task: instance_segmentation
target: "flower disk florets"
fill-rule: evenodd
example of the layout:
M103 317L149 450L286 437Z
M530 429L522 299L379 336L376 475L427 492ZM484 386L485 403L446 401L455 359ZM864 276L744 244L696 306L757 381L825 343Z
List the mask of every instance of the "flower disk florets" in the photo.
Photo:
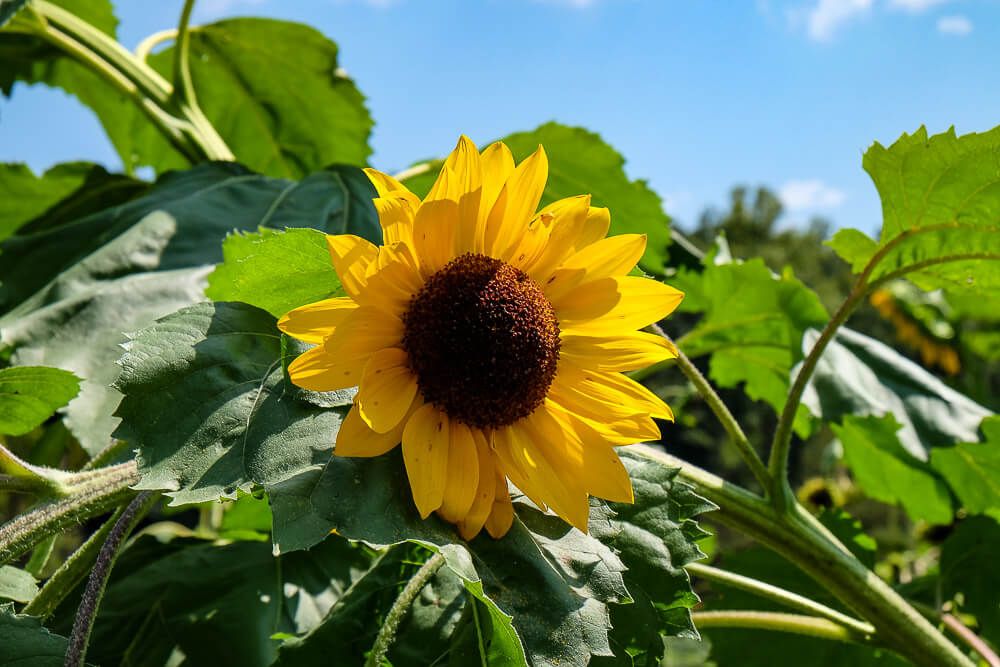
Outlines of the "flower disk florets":
M404 329L403 346L409 356L409 362L425 400L436 405L450 417L474 427L495 428L511 424L530 414L542 403L555 376L560 347L559 328L552 306L536 283L524 272L498 259L479 254L467 253L453 260L429 279L411 301L403 317Z

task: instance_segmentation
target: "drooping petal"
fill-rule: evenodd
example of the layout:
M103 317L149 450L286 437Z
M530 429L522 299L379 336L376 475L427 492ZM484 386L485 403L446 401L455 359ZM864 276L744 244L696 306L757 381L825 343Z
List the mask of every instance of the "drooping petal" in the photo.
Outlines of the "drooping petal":
M450 424L451 430L448 457L448 467L443 500L438 512L446 520L452 523L457 523L464 519L470 511L475 500L479 484L480 467L477 446L469 427L453 419Z
M320 301L305 305L288 312L280 318L277 324L279 330L295 338L314 344L320 343L334 331L358 306L350 297L339 297Z
M570 395L584 399L589 398L595 407L591 410L586 410L580 405L580 411L599 414L603 407L607 414L613 414L623 417L634 415L646 415L666 419L674 419L670 409L659 397L639 383L619 373L598 371L594 369L578 366L569 360L561 359L556 380L553 383L553 390L559 385L560 395Z
M590 195L566 198L553 203L543 209L541 214L549 215L552 219L548 236L542 249L532 260L521 267L538 282L544 283L552 272L568 257L577 251L579 238L586 223L590 200Z
M419 408L407 422L404 428L402 436L403 457L414 500L421 517L426 518L441 506L444 495L448 465L449 436L450 432L448 417L436 407L428 403Z
M567 257L553 273L542 281L546 295L551 300L557 300L578 285L603 278L615 276L624 276L632 270L645 251L646 245L646 234L624 234L603 239L587 246Z
M617 372L641 369L677 356L676 349L663 337L639 331L610 336L584 336L568 334L561 337L560 357L582 368L592 368L599 371Z
M612 335L619 332L638 329L658 321L673 311L684 297L683 293L667 285L651 279L632 276L616 276L584 283L571 290L563 297L552 302L562 330L568 334L589 335Z
M378 254L378 247L360 237L346 234L335 236L327 236L327 242L334 268L345 290L350 297L355 298L363 292L366 285L368 271L371 264L376 261Z
M388 246L397 243L412 243L413 225L417 206L403 197L381 197L373 200L383 232L383 243Z
M321 380L330 385L316 391L325 391L356 386L360 383L365 366L372 355L382 349L399 346L403 335L403 325L399 319L379 309L371 307L362 307L354 310L324 343L321 347L327 360L325 371L326 375ZM302 357L298 358L289 368L290 375L293 369ZM307 388L314 388L302 384L292 375L293 382Z
M373 354L369 359L364 369L357 396L357 402L360 414L365 423L375 432L385 433L390 431L398 425L405 415L417 392L417 381L408 366L408 358L406 352L399 348L386 348Z
M513 510L506 479L501 472L497 469L494 490L494 499L490 513L485 523L486 530L493 538L498 539L502 537L510 530L513 520Z
M373 457L382 455L395 447L400 443L406 419L402 419L396 427L385 433L378 433L369 428L361 416L356 399L354 404L343 421L337 434L334 451L335 455L345 457ZM419 405L419 396L413 404ZM415 408L411 407L408 412L413 412Z
M496 465L483 433L476 428L471 431L476 448L479 470L477 490L472 505L464 517L457 525L459 532L463 539L470 540L479 533L491 512L494 502L494 492L497 481ZM506 493L506 480L504 480L504 490Z

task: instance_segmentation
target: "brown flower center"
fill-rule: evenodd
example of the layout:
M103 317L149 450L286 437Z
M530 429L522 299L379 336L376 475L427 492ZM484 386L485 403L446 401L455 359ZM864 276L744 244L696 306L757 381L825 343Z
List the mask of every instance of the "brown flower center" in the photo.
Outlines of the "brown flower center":
M403 343L423 398L441 409L450 417L473 427L498 427L510 424L530 414L542 403L556 373L560 344L558 323L551 305L535 282L525 273L495 258L469 253L455 259L429 278L422 288L412 299L403 317L404 329Z

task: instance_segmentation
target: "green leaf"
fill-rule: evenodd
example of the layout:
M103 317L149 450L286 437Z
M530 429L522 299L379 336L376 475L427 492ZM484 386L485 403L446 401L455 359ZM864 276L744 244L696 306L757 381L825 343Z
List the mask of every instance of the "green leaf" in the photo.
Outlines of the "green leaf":
M629 233L642 233L648 236L647 249L639 265L650 274L663 275L668 258L667 249L670 243L670 218L664 213L660 199L643 180L630 181L624 171L624 158L596 134L579 127L570 127L551 122L528 132L515 133L503 138L517 160L522 160L543 144L549 163L549 177L542 198L542 206L563 198L584 194L592 194L592 205L610 208L611 215L610 235ZM406 185L422 197L429 190L440 168L440 163L434 163L432 170L405 180Z
M164 545L151 537L141 537L117 562L100 608L90 645L89 657L97 664L165 664L170 654L180 652L190 664L236 664L250 667L271 665L280 646L273 634L301 635L316 627L331 608L370 570L372 557L365 550L334 537L310 550L274 557L267 543L240 542L224 545L177 538ZM52 627L60 629L71 626L75 605L65 605Z
M192 28L190 35L190 67L199 105L240 161L256 171L272 176L298 178L335 162L364 166L370 153L368 139L373 123L356 84L339 69L337 45L315 29L299 23L259 18L238 18ZM185 165L185 161L163 139L147 130L133 137L140 156L135 164L149 164L159 171ZM170 81L175 53L172 46L150 57L148 62Z
M0 27L3 27L27 2L27 0L0 0Z
M1000 587L995 557L1000 550L1000 523L992 517L978 516L960 522L955 530L942 546L940 565L940 595L945 599L957 599L960 603L957 611L974 615L980 627L980 634L990 640L995 645L1000 645L1000 600L995 593Z
M707 264L701 273L681 271L672 283L688 295L682 305L682 309L705 313L697 326L678 340L678 344L690 357L711 354L709 375L722 387L732 387L745 382L745 391L753 400L763 400L780 413L787 397L790 383L789 377L792 365L802 359L803 334L810 328L824 325L829 317L815 293L789 274L775 276L760 258L741 263ZM808 410L800 407L795 420L796 432L805 437L810 429Z
M842 425L831 425L844 448L844 458L851 470L857 483L870 498L891 504L900 503L913 520L922 519L932 523L946 524L951 522L953 515L951 499L947 486L928 464L912 456L902 445L896 434L900 427L891 414L881 417L845 415Z
M816 415L828 422L841 422L846 415L873 416L892 414L902 427L896 437L909 455L920 461L927 461L930 447L977 440L978 427L983 418L991 414L989 410L949 387L928 371L877 340L846 328L840 328L822 355L803 397L803 403ZM803 340L803 350L810 349L819 335L817 331L808 331Z
M62 664L67 647L67 640L63 637L53 634L43 627L38 619L30 616L15 614L11 603L0 604L0 636L3 640L3 651L0 655L0 666L33 667L49 667Z
M281 364L281 345L274 318L264 311L242 303L205 303L185 308L132 335L121 360L122 372L115 385L124 395L116 415L123 421L116 435L137 445L141 479L135 488L166 491L173 505L236 497L237 491L278 482L326 459L346 409L324 410L300 399L301 391L286 381ZM350 406L352 392L340 392L340 406Z
M33 575L24 570L8 565L0 566L0 599L12 600L17 602L26 603L33 599L38 591L37 583Z
M241 301L261 308L278 317L297 307L343 293L338 278L332 267L325 235L318 231L306 229L290 229L284 232L262 230L255 234L232 234L223 244L224 261L209 275L206 296L217 301Z
M4 260L0 264L0 310L18 306L0 318L0 339L15 348L13 364L47 364L73 371L84 379L80 395L67 407L67 424L90 454L105 447L118 421L112 415L121 395L109 386L117 375L123 332L140 328L177 309L201 300L206 273L222 256L220 244L230 230L256 230L263 225L280 228L290 225L313 227L327 233L352 233L375 238L379 228L371 197L374 191L361 169L337 166L296 182L267 178L230 164L207 164L185 172L166 175L146 196L107 209L70 224L8 239L0 245Z
M875 184L882 202L883 218L881 237L877 244L854 230L843 230L836 235L830 245L859 272L870 265L869 281L891 274L910 273L909 278L925 289L940 287L966 288L984 292L1000 287L1000 216L1000 173L997 169L997 156L1000 151L1000 128L977 134L956 135L954 129L929 137L925 127L912 134L904 134L888 148L876 143L864 154L863 165Z
M971 513L981 513L1000 510L1000 417L992 416L983 420L981 427L984 437L983 442L963 442L950 447L934 447L931 451L931 465L948 483L964 507Z
M121 176L108 174L103 167L87 163L78 162L56 165L37 178L26 165L18 163L0 164L0 242L23 227L23 232L37 231L41 227L54 225L63 220L91 212L96 198L100 198L104 207L124 198L130 197L146 186L140 182Z
M15 435L22 435L39 426L58 409L66 405L79 391L79 379L71 373L57 368L23 366L19 367L0 369L0 434Z

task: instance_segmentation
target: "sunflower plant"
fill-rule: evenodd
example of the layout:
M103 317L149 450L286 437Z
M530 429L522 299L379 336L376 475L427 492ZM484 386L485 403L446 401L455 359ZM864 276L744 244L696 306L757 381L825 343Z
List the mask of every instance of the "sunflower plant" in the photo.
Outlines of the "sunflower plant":
M355 83L339 73L337 45L305 25L240 18L191 27L192 0L184 1L178 28L154 34L130 53L116 41L113 9L105 0L3 0L0 4L0 87L7 95L26 82L59 87L91 106L122 158L122 175L85 163L59 165L38 177L20 164L0 169L0 431L0 566L0 664L495 665L873 664L996 665L1000 626L993 561L1000 539L996 485L1000 424L991 410L869 336L843 326L856 309L899 283L964 302L994 303L1000 283L1000 194L996 170L1000 129L963 136L917 131L866 151L863 164L883 200L884 223L879 240L844 228L828 244L857 273L852 290L832 316L792 273L727 255L724 239L706 253L672 229L655 192L626 176L616 151L587 130L551 123L478 146L461 132L451 153L393 175L368 167L370 118ZM870 506L897 506L906 538L864 531ZM820 476L799 485L802 458L821 452ZM766 438L744 426L766 409ZM240 114L258 112L266 121L250 132ZM138 166L154 170L153 183L135 177ZM304 110L292 91L318 100ZM723 451L743 467L721 465Z

